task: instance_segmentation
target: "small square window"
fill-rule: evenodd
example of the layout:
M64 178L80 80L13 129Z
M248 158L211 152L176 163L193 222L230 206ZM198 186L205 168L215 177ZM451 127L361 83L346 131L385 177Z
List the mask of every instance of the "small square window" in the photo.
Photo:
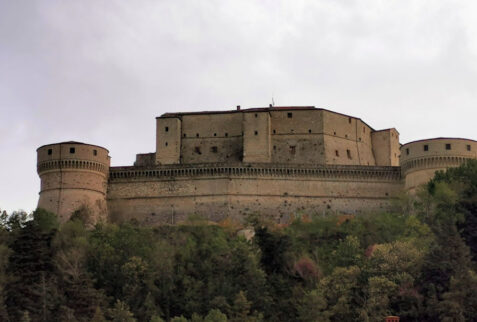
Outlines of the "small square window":
M424 151L428 151L429 148L428 145L424 145L423 147Z
M197 145L194 149L194 152L197 154L201 155L202 153L201 152L201 148L198 146Z
M167 147L168 146L168 142L165 142L165 146Z
M165 132L168 132L169 131L169 127L166 126L165 128Z
M225 133L225 137L228 137L228 133Z
M196 137L199 137L199 133L196 133Z
M448 143L446 144L445 145L445 149L447 150L451 150L451 145L452 144Z
M258 131L254 131L254 134L257 135L258 135Z
M216 153L218 152L218 147L216 146L212 146L211 148L211 152Z
M273 146L273 150L276 150L276 146Z
M185 134L184 132L183 137L186 137L186 133Z
M258 116L258 114L256 112L254 116L255 116L256 119Z
M292 118L293 114L291 113L287 113L287 117L290 118Z
M467 145L467 151L471 151L471 145Z
M93 155L96 156L97 156L97 151L95 148L93 151Z
M410 151L409 152L409 148L406 148L406 155L409 155Z
M312 130L310 129L309 128L308 133L312 133Z
M217 135L217 133L214 133L214 137L218 136Z
M276 134L276 130L274 128L273 133L274 134Z
M74 147L70 147L70 154L74 154L75 152L75 148Z
M48 155L52 155L52 149L48 149Z

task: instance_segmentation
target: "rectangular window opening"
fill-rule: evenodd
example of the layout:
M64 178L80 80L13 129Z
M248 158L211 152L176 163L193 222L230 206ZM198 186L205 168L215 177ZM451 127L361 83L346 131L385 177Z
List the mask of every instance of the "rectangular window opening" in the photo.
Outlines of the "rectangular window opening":
M52 149L48 149L48 155L52 155Z
M335 153L336 157L339 157L339 151L337 150L335 150Z
M428 151L429 148L428 145L424 145L423 147L424 151Z
M75 152L75 148L74 147L70 147L70 154L74 154Z
M409 155L410 151L409 152L409 148L406 148L406 155Z
M96 156L97 156L97 151L95 148L93 151L93 155Z
M218 147L216 146L212 146L211 148L211 152L216 153L218 152Z
M287 113L287 117L290 118L292 118L293 114L291 113Z
M471 145L467 145L467 151L471 151Z
M254 135L258 135L258 131L254 131Z
M194 149L194 152L197 154L201 155L202 153L201 152L201 148L198 146L197 145Z
M295 155L296 151L296 146L290 146L290 154Z
M446 144L445 145L445 149L447 150L451 150L451 145L452 144L448 143Z
M351 152L350 150L347 150L347 157L350 159L352 159Z
M352 122L352 118L350 116L349 119L348 118L350 125Z
M165 132L168 132L169 131L169 127L166 126L165 128Z

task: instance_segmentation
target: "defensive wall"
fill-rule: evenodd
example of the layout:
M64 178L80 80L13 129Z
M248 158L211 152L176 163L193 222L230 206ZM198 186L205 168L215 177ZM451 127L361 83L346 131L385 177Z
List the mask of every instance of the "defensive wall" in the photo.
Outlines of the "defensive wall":
M226 218L242 219L249 214L258 213L280 222L289 220L290 216L318 214L333 212L351 214L389 209L394 198L404 189L411 191L432 177L435 171L458 165L468 158L476 158L477 142L472 140L441 138L413 142L400 146L397 129L375 130L359 118L312 107L271 107L215 112L167 113L156 119L156 152L138 154L133 166L109 167L110 159L107 150L101 147L71 141L43 146L38 149L38 170L41 180L40 198L38 206L59 214L63 221L82 205L88 205L97 220L123 221L133 219L149 224L177 223L194 214L216 221Z

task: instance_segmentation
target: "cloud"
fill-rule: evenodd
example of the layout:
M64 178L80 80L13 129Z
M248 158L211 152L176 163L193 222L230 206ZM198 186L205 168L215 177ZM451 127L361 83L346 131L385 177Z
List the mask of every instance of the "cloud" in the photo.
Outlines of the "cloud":
M473 16L477 5L472 1L384 1L378 0L262 1L192 0L158 1L139 0L33 1L0 1L0 150L9 152L2 156L1 178L10 183L0 189L0 207L11 209L23 208L32 209L36 203L39 181L34 172L35 150L40 145L57 141L76 140L105 146L111 151L113 165L131 165L136 153L154 151L154 117L166 112L175 111L228 109L240 104L244 107L268 105L273 97L278 105L314 105L361 117L375 128L397 127L403 142L431 136L455 136L475 138L477 91L476 59L477 51L477 25ZM21 179L11 169L23 172Z

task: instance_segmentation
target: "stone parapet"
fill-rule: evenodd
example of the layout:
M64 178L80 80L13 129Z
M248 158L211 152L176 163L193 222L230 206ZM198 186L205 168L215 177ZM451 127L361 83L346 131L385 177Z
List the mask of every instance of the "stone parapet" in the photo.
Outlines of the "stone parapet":
M242 166L216 165L208 164L204 165L169 167L142 168L134 167L111 167L109 177L110 181L125 180L135 180L139 179L154 180L154 178L177 177L216 176L242 176L261 177L265 176L276 177L320 177L328 179L345 180L399 181L401 180L401 174L400 167L389 167L371 166L367 167L359 166L344 166L334 165L310 167L309 165L295 166L258 164Z

